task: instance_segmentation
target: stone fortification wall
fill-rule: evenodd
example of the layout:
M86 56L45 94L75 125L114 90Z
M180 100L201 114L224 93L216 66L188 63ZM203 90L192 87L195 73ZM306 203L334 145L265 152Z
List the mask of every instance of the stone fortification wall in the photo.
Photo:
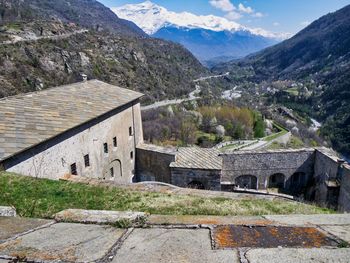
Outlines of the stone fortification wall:
M350 213L350 167L349 165L345 165L341 167L342 171L342 176L341 180L339 197L338 202L338 210L342 212L345 212Z
M267 151L261 151L257 152L251 151L242 151L222 155L223 159L222 182L234 184L243 176L249 176L256 177L257 181L256 185L258 189L266 189L268 186L270 177L277 174L284 176L284 188L293 188L297 183L299 188L305 187L308 181L312 176L314 172L314 149L302 149L300 150L289 150ZM298 178L292 178L294 174L298 174ZM292 182L293 179L296 182Z
M170 163L174 162L175 160L176 149L172 148L167 148L150 145L138 145L136 152L136 174L139 181L156 181L168 183L171 183L171 176Z
M220 170L209 170L193 169L175 168L171 168L171 184L182 187L196 187L208 190L212 190L219 191L221 190L221 186L220 182L221 172Z

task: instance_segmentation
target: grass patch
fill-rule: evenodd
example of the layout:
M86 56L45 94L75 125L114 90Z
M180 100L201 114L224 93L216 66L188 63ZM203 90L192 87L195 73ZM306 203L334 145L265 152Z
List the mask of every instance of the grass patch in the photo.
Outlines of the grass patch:
M111 187L91 186L82 184L60 181L53 181L45 179L38 179L0 172L0 205L14 206L20 216L46 218L52 218L55 213L68 208L105 210L128 211L138 211L147 212L153 214L176 215L237 215L246 216L251 215L284 214L307 214L332 213L332 211L327 209L317 207L312 205L304 204L282 200L235 200L224 198L204 198L192 196L134 191ZM123 225L127 222L120 222Z

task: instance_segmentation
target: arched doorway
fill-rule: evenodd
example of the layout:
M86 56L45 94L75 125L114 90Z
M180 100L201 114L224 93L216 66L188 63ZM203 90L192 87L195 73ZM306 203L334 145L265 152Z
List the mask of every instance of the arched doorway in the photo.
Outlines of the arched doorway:
M240 188L253 189L257 189L257 178L256 176L248 175L244 175L237 177L235 180L235 184Z
M283 189L285 186L285 175L281 173L277 173L275 174L274 174L269 177L268 188L276 188Z
M107 168L104 173L104 178L102 179L109 180L118 180L121 176L122 178L122 168L121 161L117 159L111 162Z
M198 181L192 181L188 184L188 188L196 189L200 189L204 190L205 188L204 184L202 182Z

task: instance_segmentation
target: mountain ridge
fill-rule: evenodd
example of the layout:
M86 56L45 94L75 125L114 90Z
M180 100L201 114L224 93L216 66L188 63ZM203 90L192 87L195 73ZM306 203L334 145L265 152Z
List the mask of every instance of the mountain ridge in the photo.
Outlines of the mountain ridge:
M214 67L213 71L218 73L227 71L234 72L237 68L246 69L247 76L242 75L241 78L252 83L257 83L289 80L302 85L308 96L292 96L290 92L280 91L274 97L277 102L287 104L296 109L307 112L324 123L321 133L332 142L336 149L349 155L350 151L350 29L350 4L333 13L328 14L315 21L293 37L283 42L240 60L221 64Z
M153 37L169 40L181 44L191 51L202 63L219 58L227 60L231 58L239 58L258 51L274 44L287 37L287 35L281 35L269 32L260 28L248 28L228 19L211 15L203 16L194 15L188 12L177 13L170 11L163 7L155 4L150 1L138 4L129 4L111 9L122 18L132 21L147 33Z
M0 97L39 90L55 86L81 81L81 73L87 74L89 79L96 78L123 87L140 91L146 94L142 102L151 102L162 99L179 97L186 95L194 89L193 80L208 72L191 53L180 45L167 41L153 38L136 33L132 26L127 25L106 7L98 3L94 5L88 5L92 0L26 0L22 1L14 0L0 0ZM114 19L110 24L105 24L105 16L100 22L99 18L104 16L106 12L113 15ZM87 15L93 17L85 27L79 24L80 19ZM54 5L53 10L47 7ZM79 2L84 2L80 8Z

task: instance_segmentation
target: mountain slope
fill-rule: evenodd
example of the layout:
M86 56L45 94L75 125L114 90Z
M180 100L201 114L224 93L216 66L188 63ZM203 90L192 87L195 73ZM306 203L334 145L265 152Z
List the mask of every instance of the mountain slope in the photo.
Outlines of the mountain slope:
M319 19L290 39L237 62L232 62L219 65L213 70L219 72L233 71L239 68L245 68L254 73L248 79L254 82L282 80L290 80L302 83L311 93L311 98L293 97L294 102L299 105L325 123L322 131L323 135L329 138L337 149L346 153L350 153L350 64L350 5L338 11L327 15ZM278 94L285 97L284 101L291 100L290 95Z
M92 28L100 30L108 30L122 35L133 36L146 36L146 34L132 22L118 18L111 10L95 0L68 0L64 1L60 0L0 0L0 24L21 20L46 19L55 18L65 22L72 22L84 27Z
M0 10L7 10L2 13L2 25L0 29L0 97L48 88L54 86L80 81L82 73L87 74L89 78L95 78L127 88L138 90L146 94L145 101L152 101L164 98L172 98L186 95L195 88L192 80L208 72L192 54L181 46L167 41L145 37L141 34L136 34L117 19L104 26L105 30L97 30L92 19L86 27L82 27L76 23L81 17L91 14L96 17L101 16L100 4L90 6L88 11L84 9L86 3L95 2L91 0L75 0L74 6L70 0L48 0L32 1L0 0ZM68 14L63 20L56 17L63 16L59 10L54 9L60 6L66 6L64 13L76 13L79 18L70 19ZM81 7L82 12L79 11L79 1L85 2ZM56 19L51 19L48 13L54 14ZM56 5L53 9L48 8L50 4ZM22 7L15 8L19 2ZM68 9L69 5L74 9ZM28 7L25 12L24 6Z
M198 16L187 12L179 13L171 12L164 8L149 1L138 4L131 4L111 9L120 17L134 22L150 35L155 37L173 41L182 44L194 54L202 61L219 57L242 57L250 53L255 52L278 42L282 38L287 36L271 33L259 28L254 29L245 27L237 23L224 18L211 15L205 16Z

